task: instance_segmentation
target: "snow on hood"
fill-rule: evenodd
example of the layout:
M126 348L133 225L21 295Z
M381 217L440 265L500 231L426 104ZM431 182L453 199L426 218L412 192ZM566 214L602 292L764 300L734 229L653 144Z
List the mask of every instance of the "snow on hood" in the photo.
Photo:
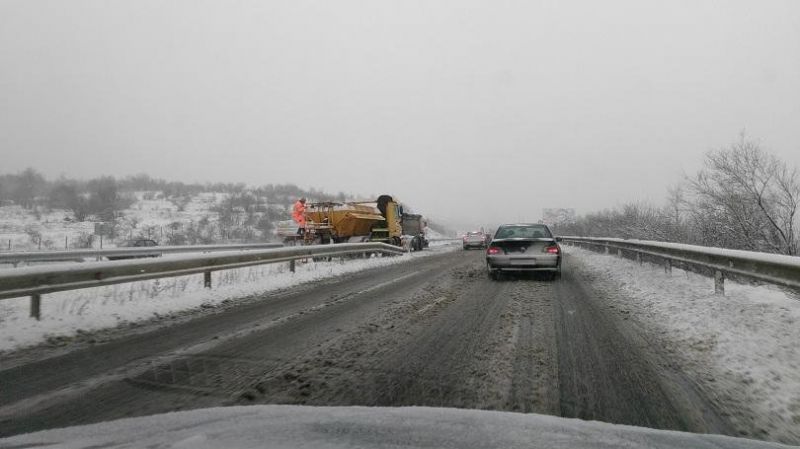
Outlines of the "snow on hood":
M418 407L395 408L345 407L319 407L276 405L260 405L204 409L120 420L90 425L43 431L0 440L0 448L25 447L50 448L231 448L501 448L551 449L616 448L700 449L707 448L753 449L758 448L789 448L783 445L730 437L658 430L531 414L487 411Z

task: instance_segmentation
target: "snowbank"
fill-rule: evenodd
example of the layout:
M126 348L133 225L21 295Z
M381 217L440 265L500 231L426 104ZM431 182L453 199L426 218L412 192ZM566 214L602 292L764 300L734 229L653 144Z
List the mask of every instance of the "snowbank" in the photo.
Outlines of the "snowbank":
M597 275L594 284L616 293L607 295L618 310L626 311L632 319L642 323L643 328L655 333L676 360L683 360L684 367L711 390L722 393L717 399L728 409L751 410L754 423L745 427L761 429L772 440L800 442L800 299L793 293L771 286L742 285L727 279L724 298L714 294L713 279L674 268L670 275L661 267L597 253L565 245L565 252L570 255L572 262ZM741 416L732 416L731 421L749 418Z
M0 352L37 344L47 340L72 336L81 332L113 327L120 324L146 320L201 307L211 307L218 304L321 279L333 277L372 268L402 263L450 249L438 248L396 257L378 257L369 259L335 260L328 262L314 262L310 259L305 263L298 263L295 274L290 272L288 263L270 264L212 273L212 289L203 288L203 275L184 276L55 293L42 296L42 321L29 318L29 298L17 298L0 301Z

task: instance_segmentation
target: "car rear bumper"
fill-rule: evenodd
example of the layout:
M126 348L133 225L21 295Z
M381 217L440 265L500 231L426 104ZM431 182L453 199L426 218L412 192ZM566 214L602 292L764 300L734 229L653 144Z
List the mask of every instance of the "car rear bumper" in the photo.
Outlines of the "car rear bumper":
M486 257L488 270L505 271L560 271L560 257L550 257L546 256L530 257L489 256Z
M561 269L558 267L498 267L490 266L490 271L515 272L557 272Z

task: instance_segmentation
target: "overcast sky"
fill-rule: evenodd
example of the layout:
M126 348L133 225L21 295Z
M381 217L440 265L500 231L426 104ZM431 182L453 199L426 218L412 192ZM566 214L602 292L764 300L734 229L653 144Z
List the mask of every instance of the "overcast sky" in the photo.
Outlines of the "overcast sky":
M466 227L488 223L539 219L543 207L572 207L583 213L637 200L663 201L667 187L698 168L706 151L733 143L742 129L788 163L800 166L800 1L467 1L463 0L385 1L164 1L0 0L0 173L16 172L31 166L50 178L147 173L155 177L192 182L294 183L335 193L392 194L426 215Z

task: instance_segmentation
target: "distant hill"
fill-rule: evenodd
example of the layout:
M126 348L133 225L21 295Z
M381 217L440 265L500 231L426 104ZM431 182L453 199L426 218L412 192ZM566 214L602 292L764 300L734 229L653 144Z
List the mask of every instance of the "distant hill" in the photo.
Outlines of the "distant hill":
M140 175L119 179L104 177L87 181L62 178L50 182L32 169L12 175L0 175L0 251L19 250L111 247L129 238L151 238L163 245L171 245L274 241L273 231L276 222L290 219L290 208L300 196L313 201L346 201L362 197L343 193L331 194L315 189L304 189L292 184L269 184L257 187L229 183L203 184L190 184L162 180ZM450 230L428 219L430 228L443 235L453 235Z

